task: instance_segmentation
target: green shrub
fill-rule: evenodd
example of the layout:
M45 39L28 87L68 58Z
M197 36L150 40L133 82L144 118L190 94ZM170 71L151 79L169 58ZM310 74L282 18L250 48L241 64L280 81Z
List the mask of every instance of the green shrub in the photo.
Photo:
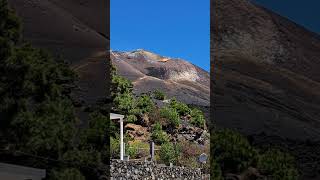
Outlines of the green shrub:
M192 109L191 114L190 112L191 118L191 122L190 120L191 124L192 124L200 128L204 128L205 124L205 119L202 111L197 109Z
M70 139L73 138L76 131L75 125L76 119L74 116L74 109L72 108L72 104L70 100L66 98L67 99L58 99L54 101L45 101L36 105L32 107L35 110L31 111L22 111L18 113L15 118L12 122L12 130L14 129L15 136L17 139L16 144L16 148L17 147L25 152L34 153L38 155L49 156L48 153L49 151L55 157L63 153L67 149L71 148L72 146Z
M223 178L221 169L218 163L213 159L211 159L210 162L210 175L211 175L213 180L222 180L225 178Z
M179 155L178 151L177 151L172 143L168 142L167 142L163 144L162 143L160 150L160 158L164 163L168 165L170 163L176 163L177 161L178 155Z
M102 161L101 152L98 151L92 148L93 149L77 149L71 150L65 153L64 153L62 157L64 161L68 162L72 162L74 165L78 165L79 167L84 166L89 166L94 167L102 164Z
M180 116L184 116L190 114L190 110L191 111L189 107L185 104L176 100L174 97L170 102L170 107L176 110Z
M269 177L274 180L297 180L299 176L297 171L295 167L295 161L293 157L286 153L282 152L279 150L272 149L267 151L261 155L259 157L258 164L258 168L263 174L268 176Z
M150 144L139 141L134 141L130 143L126 149L127 153L130 157L132 159L143 157L145 157L149 155L149 150L148 152L149 146L149 145Z
M111 93L113 98L121 94L131 94L133 89L133 86L131 82L127 79L118 75L113 74L112 76L112 80Z
M118 130L119 130L115 122L113 121L109 118L108 121L110 122L107 124L111 125L109 126L110 136L114 137L118 134Z
M128 115L126 119L126 122L129 123L134 123L138 120L136 116L134 115Z
M155 99L160 100L164 100L166 97L165 93L159 90L156 90L156 92L155 90L153 94Z
M220 166L222 171L225 172L239 173L246 169L250 166L255 166L257 159L257 152L249 143L243 136L236 132L229 130L220 130L211 135L211 154L212 156Z
M126 154L130 156L131 159L135 159L137 156L139 149L135 146L126 146Z
M67 168L69 169L65 169L53 170L49 175L49 180L85 180L85 178L78 169L72 168Z
M151 98L149 97L151 96L143 95L137 98L139 99L136 100L136 104L135 108L138 109L139 109L141 115L149 112L153 109L155 105L154 104Z
M113 158L117 158L119 157L120 149L120 142L119 137L113 138L114 137L110 137L110 156Z
M90 113L89 125L88 128L82 130L81 143L82 146L86 145L87 146L93 147L97 149L101 150L105 144L105 139L108 138L106 131L110 128L115 128L110 126L112 125L110 123L109 125L110 119L110 118L97 111Z
M114 98L114 105L117 111L122 112L120 113L126 114L130 111L135 108L134 106L135 100L132 94L130 93L123 93L125 94L120 94Z
M8 8L8 4L7 0L0 0L0 18L1 16L0 23L0 37L2 37L15 43L20 39L21 35L21 24L20 20L13 11Z
M167 134L162 129L162 128L161 124L157 122L154 126L153 128L151 137L153 141L157 144L162 144L168 142L169 142L169 138Z
M166 118L166 119L172 127L178 127L180 124L180 117L178 113L175 109L168 107L164 107L160 110L160 114L162 118Z

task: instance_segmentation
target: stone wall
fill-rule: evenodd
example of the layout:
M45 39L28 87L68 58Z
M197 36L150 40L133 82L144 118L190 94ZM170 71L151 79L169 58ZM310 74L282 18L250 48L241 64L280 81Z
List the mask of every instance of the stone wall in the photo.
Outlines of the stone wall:
M202 180L201 176L202 174L200 169L195 169L183 167L179 167L175 166L171 167L153 163L154 162L133 161L129 161L111 160L111 167L110 171L111 175L111 180L139 180L165 180L169 179L190 180Z

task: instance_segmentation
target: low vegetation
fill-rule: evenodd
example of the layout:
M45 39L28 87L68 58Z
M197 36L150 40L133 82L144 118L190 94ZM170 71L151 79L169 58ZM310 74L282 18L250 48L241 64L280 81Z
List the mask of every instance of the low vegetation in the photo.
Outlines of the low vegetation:
M250 168L256 168L259 172L261 176L267 177L274 180L293 180L298 179L299 175L296 169L295 165L295 161L293 157L287 153L281 151L276 149L268 149L265 151L252 147L246 138L240 134L236 132L229 130L220 130L211 134L211 156L213 157L211 160L211 171L212 175L218 179L221 179L221 174L231 173L236 174L240 174L246 171Z
M166 142L161 145L160 153L160 157L161 161L167 165L170 165L168 164L172 163L176 164L180 155L179 148L172 143L170 142Z
M190 112L191 120L190 122L197 127L201 128L205 128L205 118L202 111L199 110L195 108L193 108Z
M127 152L126 152L130 157L130 158L134 159L143 157L147 157L149 154L149 145L148 143L137 140L133 140L128 146L126 149Z
M155 90L157 91L154 91L153 95L155 99L160 100L165 100L166 98L166 97L165 93L159 90Z
M221 131L218 131L211 135L211 145L212 147L211 152L213 157L215 157L215 161L220 165L222 171L226 172L230 171L231 172L239 173L243 171L249 167L255 165L257 160L257 152L249 143L246 138L237 133L230 130L225 130Z
M169 107L172 109L175 109L180 116L185 116L191 113L189 112L191 111L189 107L184 103L178 101L174 98L172 99L171 99Z
M158 121L154 126L153 125L151 137L153 141L157 144L163 144L167 142L169 142L169 137L165 131L163 131L162 126Z
M295 165L295 161L293 157L288 154L276 149L270 149L260 155L258 159L258 163L257 166L260 171L261 169L261 173L264 174L272 179L277 180L297 180L298 178L298 173L294 165Z
M166 119L168 123L171 127L175 128L179 127L180 123L180 117L178 111L176 109L169 107L165 107L161 109L160 112L161 117Z

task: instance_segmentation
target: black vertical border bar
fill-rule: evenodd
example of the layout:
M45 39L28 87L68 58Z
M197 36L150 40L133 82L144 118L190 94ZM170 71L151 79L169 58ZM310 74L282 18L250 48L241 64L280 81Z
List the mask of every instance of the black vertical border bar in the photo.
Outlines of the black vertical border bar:
M107 88L106 92L107 100L106 98L107 104L107 111L108 117L107 117L109 121L107 122L110 122L111 102L111 75L111 67L110 48L110 0L104 0L102 1L106 1L106 13L105 11L106 21L105 23L106 27L106 51L106 79L106 88ZM110 126L108 126L108 128L106 136L107 140L106 139L107 145L107 159L111 160L110 159ZM110 161L107 162L109 162L107 167L105 171L106 175L108 179L111 179L110 168Z
M214 125L214 112L215 108L214 99L214 80L215 76L214 65L214 39L216 24L215 6L216 0L210 0L210 115L209 122L210 142L210 161L209 159L210 165L210 179L213 180L214 174L214 169L213 164L214 166L213 157L213 140L213 133L215 128Z

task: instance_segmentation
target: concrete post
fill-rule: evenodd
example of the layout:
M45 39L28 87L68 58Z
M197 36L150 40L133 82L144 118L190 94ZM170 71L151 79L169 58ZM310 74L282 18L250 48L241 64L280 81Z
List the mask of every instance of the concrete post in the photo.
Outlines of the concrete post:
M113 120L120 120L120 160L123 160L124 158L124 151L123 136L123 123L124 115L118 114L110 113L110 119Z

